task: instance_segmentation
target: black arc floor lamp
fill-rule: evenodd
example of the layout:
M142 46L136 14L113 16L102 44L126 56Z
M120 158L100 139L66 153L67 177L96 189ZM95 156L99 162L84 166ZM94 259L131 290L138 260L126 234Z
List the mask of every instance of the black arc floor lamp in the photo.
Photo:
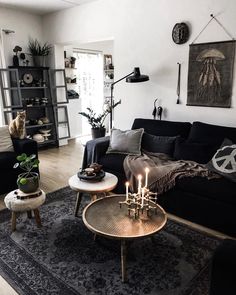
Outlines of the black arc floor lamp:
M126 79L126 82L131 83L135 83L144 82L149 80L149 76L147 75L143 75L140 73L140 69L139 67L135 67L133 72L112 83L111 84L111 89L110 104L111 108L110 115L110 129L112 129L113 110L113 106L114 104L113 99L113 95L114 85L123 80Z

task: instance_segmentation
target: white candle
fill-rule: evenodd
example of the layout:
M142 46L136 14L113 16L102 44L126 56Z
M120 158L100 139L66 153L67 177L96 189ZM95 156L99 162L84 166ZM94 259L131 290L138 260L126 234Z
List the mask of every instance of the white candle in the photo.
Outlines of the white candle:
M142 188L142 193L141 204L141 208L143 208L144 202L144 194L145 188Z
M125 183L126 189L126 201L128 201L128 194L129 182L127 182Z
M148 180L149 168L146 167L145 170L145 186L147 189L148 184Z
M143 176L139 174L138 177L138 194L141 194L141 188L142 182L141 184L142 177Z

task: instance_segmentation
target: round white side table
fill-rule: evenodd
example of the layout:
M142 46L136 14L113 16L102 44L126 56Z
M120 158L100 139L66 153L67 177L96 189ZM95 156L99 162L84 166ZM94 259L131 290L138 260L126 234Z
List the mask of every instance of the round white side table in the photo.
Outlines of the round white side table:
M4 200L6 206L12 213L12 222L11 226L13 231L17 230L16 229L16 221L17 213L22 212L27 212L28 218L32 218L32 210L34 213L34 215L37 226L40 227L42 226L40 217L39 210L38 208L45 202L46 196L45 192L41 190L42 194L36 197L24 199L19 199L17 198L17 194L18 190L14 190L7 194Z
M118 178L114 175L110 173L106 172L105 176L101 181L95 182L84 181L79 179L77 175L74 175L68 180L70 188L78 192L77 195L77 199L75 209L75 216L77 216L83 193L87 193L91 195L91 200L96 200L98 194L105 194L106 196L106 193L111 191L116 187L118 180Z

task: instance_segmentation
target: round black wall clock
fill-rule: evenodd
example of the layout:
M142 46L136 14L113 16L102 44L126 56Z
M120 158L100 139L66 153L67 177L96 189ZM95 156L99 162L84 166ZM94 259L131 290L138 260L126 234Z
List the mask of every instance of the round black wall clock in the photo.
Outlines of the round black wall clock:
M173 28L172 33L172 37L173 41L177 44L182 44L186 43L189 37L189 29L186 23L176 23L174 27Z

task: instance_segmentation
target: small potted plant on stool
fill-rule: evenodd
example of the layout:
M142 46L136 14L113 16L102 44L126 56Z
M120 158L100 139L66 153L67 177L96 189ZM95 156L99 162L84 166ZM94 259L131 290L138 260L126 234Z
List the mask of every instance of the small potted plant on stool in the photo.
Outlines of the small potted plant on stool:
M27 193L31 193L37 191L37 190L39 186L39 174L35 172L31 171L35 168L39 168L39 161L34 154L28 156L24 153L23 153L17 157L18 162L12 167L16 168L20 168L25 172L18 175L17 183L18 187L22 192Z

